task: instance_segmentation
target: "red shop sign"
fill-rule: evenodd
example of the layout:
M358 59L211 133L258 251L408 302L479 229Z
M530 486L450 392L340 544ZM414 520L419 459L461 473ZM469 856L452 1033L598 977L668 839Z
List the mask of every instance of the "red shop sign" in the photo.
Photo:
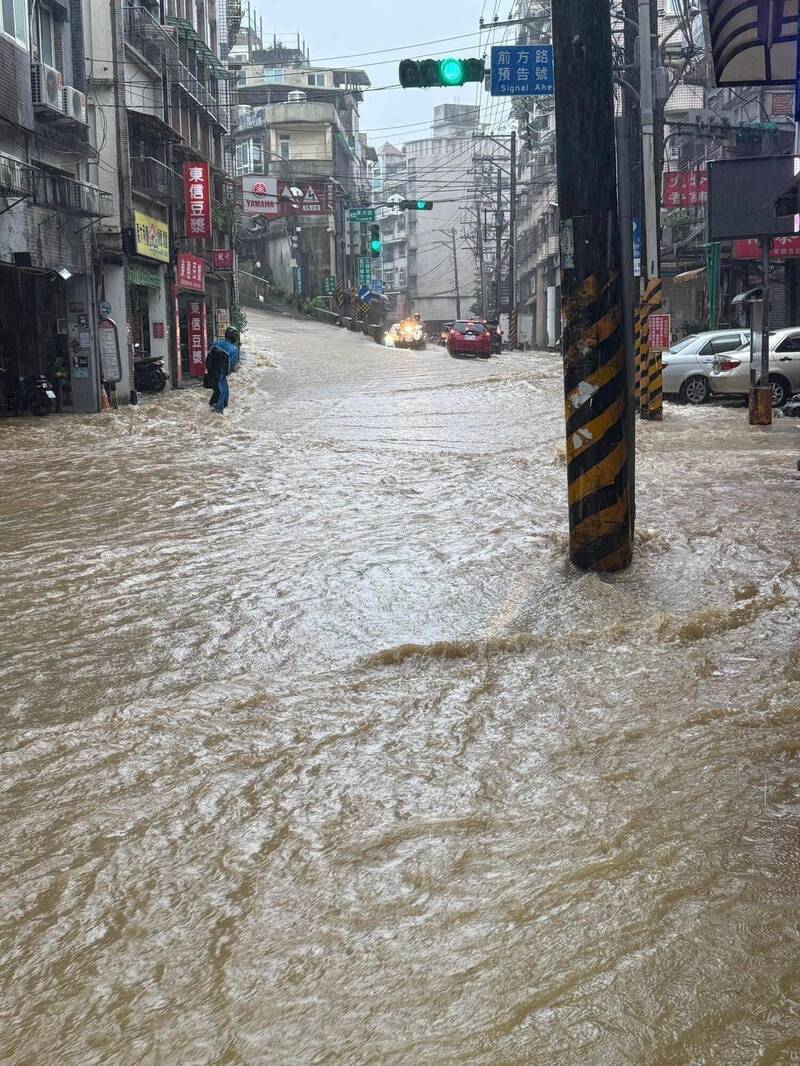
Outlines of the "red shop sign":
M671 345L671 314L651 314L648 318L648 346L650 351L664 351L669 349Z
M187 315L187 324L189 363L190 377L202 377L205 371L206 343L206 309L203 301L189 301Z
M211 237L211 206L209 168L208 163L185 163L183 168L185 209L185 232L187 237L194 238Z
M201 257L186 253L179 253L177 262L178 288L181 289L201 292L205 291L205 262Z
M693 207L707 204L708 181L706 168L694 170L683 172L665 172L663 182L663 206L667 209Z
M214 249L212 252L212 266L214 271L220 271L233 270L234 264L233 258L234 254L232 249Z
M782 259L800 257L800 236L786 236L771 239L770 256L773 259ZM761 259L761 250L757 239L738 239L733 242L733 258L738 259Z

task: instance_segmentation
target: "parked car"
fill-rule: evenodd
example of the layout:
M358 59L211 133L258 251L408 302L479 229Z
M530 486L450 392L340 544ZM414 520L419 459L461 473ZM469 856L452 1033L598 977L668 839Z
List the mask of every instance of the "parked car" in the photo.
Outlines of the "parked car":
M497 320L482 320L482 323L491 335L492 341L492 352L498 354L502 351L503 333L502 328Z
M467 354L487 358L491 357L492 345L492 335L480 322L471 320L462 320L455 322L448 334L447 343L448 352L452 355L457 354Z
M710 374L713 368L715 358L729 352L734 351L749 343L749 332L745 330L719 330L691 335L678 342L663 354L663 391L665 395L677 395L682 402L695 405L705 403L711 396Z
M770 338L769 382L772 388L773 407L782 407L795 392L800 392L800 328L794 327L771 331ZM750 388L750 353L749 346L717 358L709 379L714 395L747 396Z

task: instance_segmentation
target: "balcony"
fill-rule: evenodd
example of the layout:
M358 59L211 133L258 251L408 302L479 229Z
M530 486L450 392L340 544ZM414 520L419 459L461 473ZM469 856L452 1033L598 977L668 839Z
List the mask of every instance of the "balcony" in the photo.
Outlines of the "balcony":
M329 159L297 159L279 160L273 157L265 160L263 172L284 181L320 180L332 177L333 173L333 161Z
M180 175L155 158L151 157L140 157L131 159L132 184L134 191L152 199L164 202L176 202L182 197L182 183Z
M173 32L160 23L157 17L147 8L139 4L126 4L124 8L124 35L126 43L142 55L148 62L157 67L162 59L177 60L178 52L177 44Z
M33 202L39 206L74 215L96 218L112 217L113 212L112 195L97 187L68 176L38 170L34 175Z
M170 62L171 80L176 84L223 129L227 129L227 124L223 116L224 109L212 93L189 69L186 65L179 61Z
M34 177L37 169L24 162L0 153L0 194L7 196L25 197L32 195L34 188Z

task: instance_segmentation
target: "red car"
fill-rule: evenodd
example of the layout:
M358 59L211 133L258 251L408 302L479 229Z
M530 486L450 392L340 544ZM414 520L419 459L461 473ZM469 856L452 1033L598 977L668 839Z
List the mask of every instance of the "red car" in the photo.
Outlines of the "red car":
M492 347L492 335L480 322L471 320L462 320L454 323L447 337L447 349L450 354L466 354L486 358L490 358Z

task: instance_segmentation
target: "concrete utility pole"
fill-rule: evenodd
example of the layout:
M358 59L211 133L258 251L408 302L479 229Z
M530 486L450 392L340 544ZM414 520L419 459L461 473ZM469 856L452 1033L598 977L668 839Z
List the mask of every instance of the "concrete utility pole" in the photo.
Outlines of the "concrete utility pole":
M561 292L564 329L561 341L564 366L570 542L570 558L580 568L601 571L617 571L630 565L633 545L633 513L628 470L633 450L623 340L616 182L611 36L608 0L562 0L553 6L558 187L561 228Z
M649 314L660 311L659 226L655 154L655 123L653 94L651 0L638 0L639 22L640 90L646 263L645 276L649 284L650 300ZM662 392L662 353L650 351L648 346L647 391L646 402L640 402L640 418L661 421L663 415Z
M518 318L516 292L516 148L516 132L512 131L510 138L510 205L509 224L510 228L509 239L509 348L515 351L518 347Z
M457 253L456 236L456 231L453 227L450 232L452 244L454 279L456 307L456 315L457 319L461 319L461 303L459 285Z
M482 213L479 199L476 198L475 205L477 225L476 229L477 249L479 264L481 318L487 318L487 300L485 266L484 260L483 239L483 224Z
M496 258L495 297L495 310L496 318L499 322L501 312L501 290L502 268L502 239L503 221L502 198L502 171L498 165L497 170L497 197L495 219Z

